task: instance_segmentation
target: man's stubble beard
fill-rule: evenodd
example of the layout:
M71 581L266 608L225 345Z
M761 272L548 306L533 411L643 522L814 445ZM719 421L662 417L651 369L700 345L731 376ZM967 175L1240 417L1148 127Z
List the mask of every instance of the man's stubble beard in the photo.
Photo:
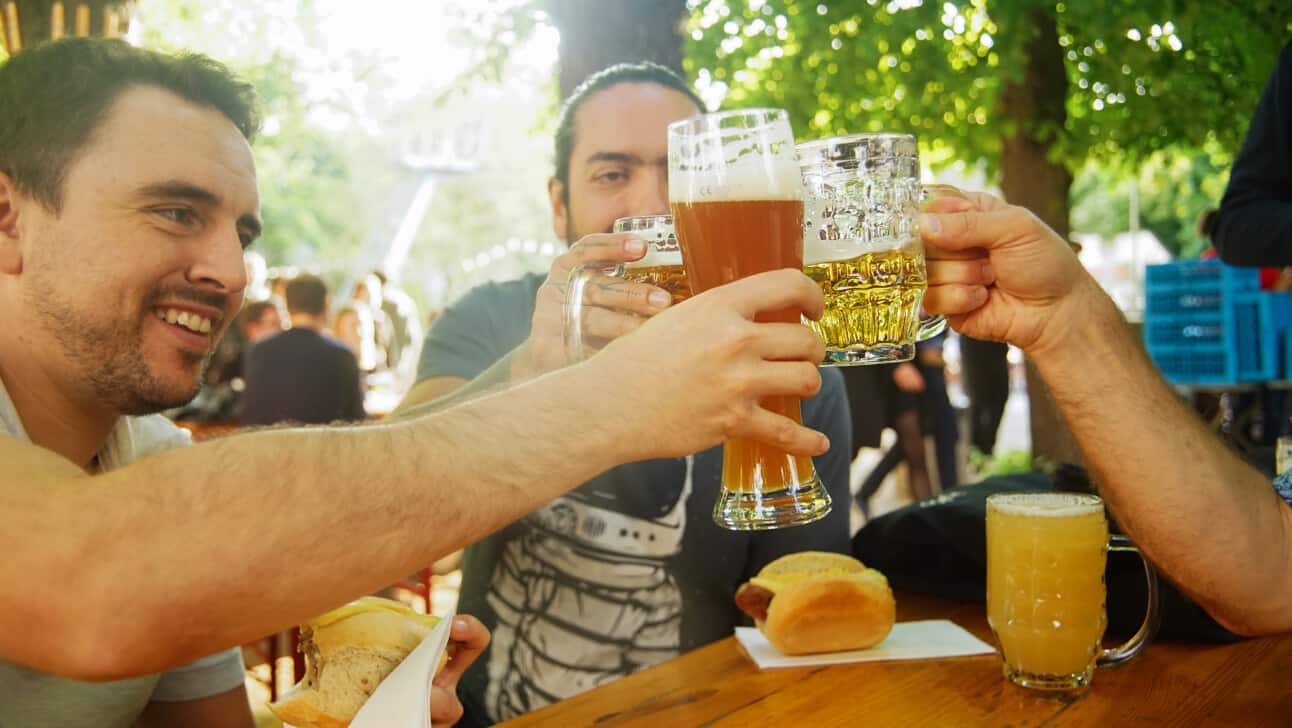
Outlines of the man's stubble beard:
M80 312L59 298L47 278L37 278L28 302L36 312L40 327L52 332L63 354L91 387L99 401L122 415L141 415L152 414L188 403L198 393L213 351L200 355L184 351L178 352L188 366L197 366L198 370L190 386L179 391L167 386L153 371L143 351L143 318L151 314L152 306L145 304L133 321L122 320L106 324Z

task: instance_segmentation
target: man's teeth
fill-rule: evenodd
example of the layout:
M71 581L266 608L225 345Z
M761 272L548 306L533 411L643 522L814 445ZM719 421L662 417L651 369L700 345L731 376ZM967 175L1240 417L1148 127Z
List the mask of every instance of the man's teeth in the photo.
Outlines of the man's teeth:
M191 313L172 308L163 310L159 309L155 312L158 318L172 324L178 325L198 333L210 333L213 324L210 319Z

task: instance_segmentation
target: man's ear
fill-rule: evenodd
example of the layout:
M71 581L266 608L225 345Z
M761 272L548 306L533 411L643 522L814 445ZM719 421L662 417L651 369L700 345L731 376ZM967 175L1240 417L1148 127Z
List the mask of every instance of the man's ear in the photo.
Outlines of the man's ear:
M18 191L10 176L0 172L0 273L14 275L22 271L22 257L18 221L20 209L24 201L31 202Z
M559 241L569 241L569 211L566 202L566 185L553 176L548 182L549 201L552 212L553 231Z

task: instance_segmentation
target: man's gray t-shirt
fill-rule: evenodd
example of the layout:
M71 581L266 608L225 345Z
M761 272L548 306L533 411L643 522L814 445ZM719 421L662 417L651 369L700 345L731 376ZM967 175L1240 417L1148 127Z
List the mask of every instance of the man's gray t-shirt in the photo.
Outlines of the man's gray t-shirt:
M0 660L0 728L130 728L149 702L181 702L219 695L242 685L245 678L240 649L233 648L166 672L112 682L94 683L71 680L40 672ZM122 417L114 428L99 455L100 468L105 471L126 465L148 455L191 443L187 433L159 415L142 417ZM28 436L4 387L0 381L0 435L28 441Z
M466 549L458 612L478 616L493 632L492 644L464 675L458 690L468 714L460 726L473 726L507 719L658 663L731 634L743 617L732 600L736 588L771 560L787 553L810 549L846 552L848 548L850 422L841 379L835 370L823 371L822 394L803 403L803 420L841 445L815 460L817 471L835 502L830 516L809 526L760 533L727 531L713 523L712 511L720 483L721 449L717 447L690 457L636 462L615 468ZM472 379L528 338L537 292L545 276L531 275L518 280L478 286L441 314L427 334L418 379L451 376Z

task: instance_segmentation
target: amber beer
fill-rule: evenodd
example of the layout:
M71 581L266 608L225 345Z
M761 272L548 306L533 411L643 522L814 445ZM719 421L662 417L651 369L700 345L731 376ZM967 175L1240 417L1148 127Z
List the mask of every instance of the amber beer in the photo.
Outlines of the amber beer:
M923 248L918 240L912 240L896 249L867 253L849 259L808 263L803 270L821 287L825 302L824 313L820 321L805 321L824 341L828 349L844 350L858 346L871 349L909 345L915 342L921 325L921 304L927 285L927 280Z
M693 289L697 293L755 274L776 269L802 267L802 200L767 199L684 202L672 202L672 209L688 278ZM751 440L735 438L725 444L722 482L727 489L737 492L748 492L760 488L765 493L792 489L816 479L811 459L807 457L789 457L780 449ZM800 400L794 397L778 396L761 401L762 407L801 423ZM757 321L798 323L802 314L795 308L759 315Z
M1005 660L1005 673L1012 681L1033 687L1072 688L1087 684L1093 672L1106 625L1104 575L1108 541L1108 529L1101 500L1095 496L1067 493L1031 493L994 496L988 501L987 518L988 620Z
M657 264L641 265L640 260L637 264L630 263L625 265L623 275L624 280L636 283L643 283L658 287L668 292L674 305L683 301L690 297L691 293L687 275L679 254L677 264Z

